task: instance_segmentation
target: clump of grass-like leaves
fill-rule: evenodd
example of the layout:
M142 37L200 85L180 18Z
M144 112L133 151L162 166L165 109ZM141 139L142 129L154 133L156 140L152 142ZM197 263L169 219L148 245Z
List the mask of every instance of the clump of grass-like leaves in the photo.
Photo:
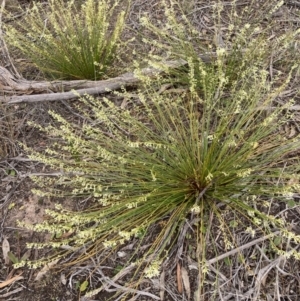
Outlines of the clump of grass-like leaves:
M52 111L52 116L60 123L60 127L49 127L44 130L57 141L43 154L31 151L31 157L48 165L53 169L60 170L59 177L40 177L35 179L42 189L35 192L42 196L83 197L92 195L94 202L82 212L70 212L58 205L56 210L48 210L50 219L31 228L37 231L47 231L56 236L56 240L41 244L31 244L32 247L52 246L59 249L49 260L78 251L77 262L104 251L107 256L132 239L140 239L140 245L151 240L150 246L138 255L137 265L147 278L158 276L160 267L171 255L177 262L181 254L176 251L180 249L188 225L192 229L200 273L205 273L208 256L213 257L238 245L233 232L236 227L254 237L272 233L299 243L300 237L291 232L286 221L272 214L271 204L277 201L288 203L299 189L299 166L298 154L300 142L298 137L289 138L280 134L279 128L287 122L291 116L289 109L293 103L292 99L280 106L275 101L290 83L299 66L295 63L285 75L278 73L270 79L263 60L256 62L262 51L270 46L258 35L254 35L249 50L239 52L240 63L243 67L238 76L232 76L232 65L228 64L229 49L217 47L214 60L209 65L193 55L182 57L187 63L184 88L167 90L154 88L167 79L159 77L153 82L137 70L135 75L140 77L142 83L136 97L132 99L132 94L120 93L128 101L126 106L118 106L107 98L94 99L88 96L81 99L83 104L78 108L84 118L83 126L68 121ZM287 250L281 249L270 239L271 250L287 256L300 257L296 249ZM214 227L221 230L222 240L218 247L214 242ZM155 230L155 237L147 237L154 224L160 224ZM172 71L172 82L177 73ZM178 77L183 78L181 70ZM34 266L39 263L29 263Z
M124 243L133 236L140 236L154 223L168 216L167 222L149 250L150 254L161 255L171 247L170 241L180 229L188 215L209 210L218 211L219 204L226 204L267 229L272 225L279 226L281 222L251 206L249 198L266 201L271 197L281 199L291 195L299 187L295 183L298 178L299 165L294 163L299 159L290 155L299 149L299 138L288 140L278 134L278 126L284 122L290 102L283 107L273 107L272 102L289 82L289 76L285 83L276 88L267 79L267 72L249 67L244 79L233 85L231 91L222 90L225 84L223 58L220 54L217 73L205 73L205 67L201 62L204 83L213 80L217 85L209 88L202 99L194 91L195 80L191 71L189 90L180 95L159 94L149 88L139 93L139 102L130 101L128 110L121 108L105 98L100 100L89 97L81 99L88 109L83 111L87 121L81 129L52 112L53 117L61 123L60 128L49 127L45 131L61 139L43 154L33 153L31 157L63 171L58 178L38 178L37 180L44 188L37 192L41 195L65 196L63 187L72 187L71 196L93 196L96 202L85 211L76 213L63 210L48 212L54 219L34 227L35 230L46 230L52 233L75 233L71 237L49 244L56 247L68 244L75 249L84 246L90 255L102 249L115 247ZM228 247L235 242L228 241ZM270 185L274 180L278 185ZM54 187L50 191L45 187Z
M280 24L272 20L272 15L283 5L284 1L268 1L262 5L255 0L250 1L244 9L236 10L239 6L234 3L228 3L229 10L220 0L204 7L209 9L205 14L210 14L213 24L213 30L206 34L202 33L193 22L193 18L187 16L184 12L183 3L172 0L163 0L162 5L165 15L165 22L153 25L146 15L141 18L141 23L146 30L151 32L151 38L145 36L143 40L147 45L154 45L158 52L163 53L163 56L150 55L142 58L148 63L163 70L166 65L162 62L166 56L170 59L192 59L194 66L198 64L199 58L207 64L205 68L215 70L216 50L226 50L226 65L225 74L228 85L243 77L246 70L254 64L259 68L266 69L272 64L275 70L282 69L289 70L296 61L299 65L299 55L292 49L299 31L288 30L283 34L274 38L274 27L279 31ZM174 82L180 85L189 83L188 70L188 65L181 67L182 72L169 70L169 73L174 74ZM198 82L198 90L203 90L210 84L214 87L215 83L203 83L200 68L195 68L194 75ZM286 60L290 55L294 59ZM221 22L225 22L229 25L224 26Z
M28 59L48 76L56 78L75 79L90 79L95 80L103 78L110 75L113 71L113 64L116 60L121 44L120 37L124 27L126 11L116 12L120 1L113 1L103 0L99 1L91 0L84 1L82 5L78 5L75 1L51 0L47 4L35 2L28 10L24 18L11 24L5 25L6 41L11 45L19 49Z

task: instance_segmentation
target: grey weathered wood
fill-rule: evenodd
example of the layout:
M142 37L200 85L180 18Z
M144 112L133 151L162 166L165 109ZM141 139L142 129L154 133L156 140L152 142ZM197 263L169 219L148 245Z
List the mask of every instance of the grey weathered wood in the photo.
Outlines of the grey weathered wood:
M54 101L74 99L85 94L93 95L106 93L124 87L135 86L141 81L134 73L126 73L120 76L106 80L96 81L79 80L71 81L54 81L50 82L44 81L39 82L15 79L8 70L0 66L0 91L5 95L0 97L0 101L6 104L14 104L24 102L30 103L31 102L37 102ZM157 68L147 68L141 69L140 73L145 76L154 77L166 70L162 67L161 69ZM165 68L177 68L187 64L187 62L183 60L179 60L175 61L168 61L163 63ZM12 94L22 94L20 95L10 95ZM63 92L57 92L59 91L65 91ZM50 91L46 93L45 91Z

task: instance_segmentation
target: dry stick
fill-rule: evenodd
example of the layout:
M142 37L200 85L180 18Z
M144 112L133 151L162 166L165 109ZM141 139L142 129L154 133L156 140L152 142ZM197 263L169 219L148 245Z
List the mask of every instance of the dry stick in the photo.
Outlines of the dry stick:
M4 97L0 97L0 101L4 101L4 104L14 104L24 102L40 102L49 101L66 100L75 99L86 94L93 95L106 93L110 91L119 89L123 87L129 86L133 86L140 82L139 78L133 73L126 73L118 77L106 80L96 82L94 87L90 88L86 88L73 91L58 93L45 94L31 95L13 96L9 97L5 96ZM144 76L154 77L163 72L163 68L159 69L151 68L146 68L141 70L141 75ZM163 64L168 68L177 68L187 64L187 62L183 60L176 61L169 61ZM1 81L0 86L1 88ZM1 77L1 71L0 74Z
M296 1L292 0L290 1L284 4L289 5L295 6L300 8L300 1Z
M16 95L31 95L48 92L52 93L62 91L67 92L76 89L98 88L97 87L103 88L100 93L108 92L104 89L110 87L104 85L111 85L112 82L117 82L122 79L128 81L134 75L131 73L127 73L115 78L99 81L80 80L60 81L59 80L48 82L50 81L33 81L22 79L17 79L5 68L0 66L0 89L4 95L15 95L7 100L18 100ZM168 68L176 68L187 64L187 62L183 60L179 60L175 61L168 61L161 63L164 67L156 69L154 68L146 68L141 70L141 75L154 76L162 72ZM212 61L212 59L216 57L216 53L209 53L198 56L204 63L208 63ZM133 85L140 81L136 78L133 79ZM1 97L0 100L5 101L5 97ZM72 98L76 98L77 96L72 94ZM29 101L34 98L30 96ZM24 101L26 102L27 97Z
M13 104L25 102L34 102L55 101L75 99L86 94L93 95L106 93L110 91L119 89L123 87L134 86L138 84L141 80L133 73L126 73L120 76L106 80L94 82L80 80L82 81L42 82L18 81L4 68L0 66L0 89L5 93L11 93L20 91L24 93L29 93L38 92L60 88L61 89L68 88L68 90L75 88L82 87L74 91L71 91L59 93L49 93L34 95L8 96L0 97L0 101L4 102L4 104ZM144 76L155 77L169 68L178 68L187 65L186 61L182 59L174 61L168 61L161 63L163 67L159 68L145 68L140 71L141 75ZM211 62L215 55L215 53L201 55L200 58L206 63Z
M52 101L64 101L78 98L87 94L90 95L94 95L107 93L111 91L117 90L124 87L133 87L137 85L140 81L133 73L127 73L117 77L106 80L96 82L82 81L75 81L65 82L65 84L57 82L53 83L49 82L44 82L48 85L48 89L50 89L51 85L60 86L74 87L83 86L92 86L94 87L81 89L71 91L59 93L51 93L31 95L11 96L4 96L0 97L0 102L3 102L4 105L10 105L20 103L30 103ZM152 68L147 68L142 70L143 75L154 77L158 75L164 71ZM183 61L166 62L165 64L169 67L172 62L174 68L183 66L187 63ZM288 110L295 111L300 111L300 105L295 105L288 108ZM44 86L40 83L32 83L32 84L27 84L27 89L31 85L31 89L35 85ZM0 92L1 90L1 67L0 65ZM269 110L276 109L271 107L272 108L258 108L264 110L268 109ZM9 78L10 81L14 82L13 78ZM27 93L32 91L33 89L27 91ZM21 89L25 92L25 88ZM9 73L7 70L5 72Z
M116 283L111 279L109 277L105 276L101 269L98 269L98 273L103 277L103 279L106 283L98 289L92 291L87 293L86 296L87 297L91 297L93 296L102 290L102 288L108 290L108 288L105 288L106 284L110 285L108 286L113 286L118 289L125 292L141 295L147 296L152 298L156 300L160 300L161 299L157 296L151 293L144 291L136 290L138 289L127 288Z
M235 249L225 253L221 255L207 261L207 264L212 264L216 262L229 256L239 252L250 247L259 243L280 233L280 231L277 231L270 234L257 239Z
M0 66L0 91L5 95L0 97L0 101L7 105L22 103L27 103L51 101L62 101L76 99L86 94L93 95L102 94L125 87L135 87L141 80L133 73L128 72L117 77L100 81L77 80L69 81L54 81L50 82L44 81L39 82L20 79L16 79L8 70ZM175 69L187 65L187 61L181 59L174 61L165 61L160 64L164 67L152 68L145 68L140 71L140 75L154 78L168 69ZM201 55L198 57L205 63L210 63L217 56L214 52ZM300 106L299 105L289 107L289 110L300 111ZM18 93L23 95L8 96L7 94L16 94ZM64 92L53 93L53 91L66 91ZM45 91L49 91L52 93L43 93ZM44 94L33 94L35 93L42 93Z
M18 293L23 290L22 286L21 288L18 288L5 294L0 295L0 300L5 300L1 298L6 298L14 294Z

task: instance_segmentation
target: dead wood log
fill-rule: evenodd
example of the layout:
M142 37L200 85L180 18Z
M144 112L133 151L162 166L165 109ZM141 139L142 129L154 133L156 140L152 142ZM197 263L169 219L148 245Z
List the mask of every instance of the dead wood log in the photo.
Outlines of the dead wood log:
M54 81L50 82L44 81L39 82L17 79L7 70L3 67L0 66L0 91L5 95L0 97L0 101L6 104L13 104L25 102L37 102L54 101L75 99L86 94L93 95L102 94L125 87L136 86L141 80L133 73L126 73L120 76L106 80L98 81L77 80L73 81ZM147 76L154 77L163 72L163 68L145 68L140 71L142 75ZM177 68L186 65L187 61L182 60L164 62L164 66L168 68ZM14 95L16 94L23 94L21 95Z
M0 93L4 94L0 98L0 102L7 105L22 103L27 103L53 101L70 100L75 99L86 94L91 95L97 95L102 94L119 89L123 87L135 87L140 81L139 77L134 73L126 73L117 77L105 80L97 81L80 80L66 81L43 81L39 82L16 78L6 69L0 66ZM163 73L166 68L173 69L187 65L186 60L180 59L182 60L170 61L166 61L163 68L145 68L140 70L140 73L145 76L154 77ZM210 53L199 56L204 63L210 63L216 57L216 53ZM300 111L300 105L294 105L289 108L289 110Z
M94 95L105 93L125 87L136 86L140 81L138 77L133 73L126 73L117 77L100 81L77 80L69 81L44 81L36 82L14 77L8 70L0 66L0 92L4 95L0 97L0 102L8 105L25 102L37 102L54 101L75 99L85 94ZM172 69L178 68L188 64L186 61L182 59L174 61L168 61L164 62L164 68L145 68L140 71L142 75L153 77L163 73L165 67ZM205 63L210 63L216 57L216 53L209 53L198 56Z

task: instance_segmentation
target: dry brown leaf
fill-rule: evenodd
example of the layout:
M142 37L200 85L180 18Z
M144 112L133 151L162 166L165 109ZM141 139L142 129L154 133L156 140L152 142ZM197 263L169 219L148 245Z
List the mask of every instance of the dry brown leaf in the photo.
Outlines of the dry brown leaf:
M291 125L288 138L292 138L296 136L297 135L297 131L295 126L293 125Z
M181 272L181 268L179 263L177 263L177 285L178 291L181 295L183 291L182 281Z
M9 264L10 260L8 256L8 252L10 251L10 245L6 237L5 236L2 243L2 247L3 257L6 265Z
M258 271L256 278L256 286L260 286L261 285L265 286L266 284L266 280L268 275L271 270L281 262L284 258L285 257L281 256L279 257L273 261L263 268Z
M118 253L117 251L117 254L119 258L123 258L127 256L127 253L123 251L119 251Z
M159 282L160 290L160 300L162 301L164 300L165 286L165 271L163 270L160 276L160 284Z
M211 18L210 20L206 15L203 15L203 20L204 18L205 22L210 23L211 22Z
M185 289L188 299L190 299L191 295L190 283L188 274L187 270L183 267L182 266L181 270L183 285Z
M163 84L160 88L158 92L158 94L161 94L172 86L171 84Z
M59 260L60 259L57 259L53 261L44 266L41 271L39 271L34 280L35 281L40 281L45 274L54 266L56 265Z
M8 285L9 285L14 282L24 278L23 276L17 275L15 276L14 277L7 280L4 280L6 281L0 283L0 288L2 288Z
M71 236L75 233L75 231L71 231L71 229L69 232L62 234L59 238L59 239L63 239L67 238Z
M28 249L23 255L21 259L21 260L25 260L29 259L29 258L31 255L31 249Z

